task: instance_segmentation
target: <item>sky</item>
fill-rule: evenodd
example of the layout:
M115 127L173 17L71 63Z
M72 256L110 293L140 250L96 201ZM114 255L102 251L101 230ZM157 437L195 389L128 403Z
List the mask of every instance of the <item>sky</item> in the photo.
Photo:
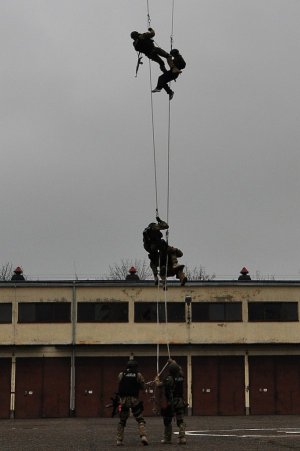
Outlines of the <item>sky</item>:
M150 73L147 57L135 78L136 56L130 36L132 30L147 31L147 3L157 45L169 52L172 29L172 0L0 0L0 50L1 58L0 145L1 153L0 182L1 242L0 265L11 262L14 267L20 265L29 279L60 278L106 278L110 266L118 265L123 260L148 260L142 244L142 231L156 216L154 152L152 134ZM176 92L170 106L170 144L168 161L168 97L165 92L153 94L153 107L158 208L161 218L166 219L169 200L169 243L183 250L181 262L191 268L203 266L207 273L221 279L236 279L244 265L251 275L260 274L277 278L300 278L299 226L300 112L300 2L296 0L174 0L173 29L173 47L179 49L188 65L171 88ZM160 73L158 65L151 63L151 76L153 88Z

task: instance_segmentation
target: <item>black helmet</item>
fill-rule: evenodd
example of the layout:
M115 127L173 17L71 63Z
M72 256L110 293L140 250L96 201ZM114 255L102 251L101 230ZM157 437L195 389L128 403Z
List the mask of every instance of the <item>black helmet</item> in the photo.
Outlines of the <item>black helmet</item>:
M136 31L132 31L130 37L131 35L131 38L135 40L139 37L139 33Z
M169 365L168 367L169 371L170 374L174 376L178 375L180 373L180 369L181 369L179 365L177 364L175 360L173 360Z
M177 49L172 49L170 52L171 55L175 57L175 56L179 55L179 50Z
M138 366L138 365L137 361L133 359L129 359L126 366L128 368L136 369Z

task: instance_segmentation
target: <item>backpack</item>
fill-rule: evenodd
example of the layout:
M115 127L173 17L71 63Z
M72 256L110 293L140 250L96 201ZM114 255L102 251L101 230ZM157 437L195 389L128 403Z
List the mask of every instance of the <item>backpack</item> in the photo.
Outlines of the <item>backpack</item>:
M185 68L186 67L186 63L181 55L177 55L174 59L174 63L177 68L181 70Z

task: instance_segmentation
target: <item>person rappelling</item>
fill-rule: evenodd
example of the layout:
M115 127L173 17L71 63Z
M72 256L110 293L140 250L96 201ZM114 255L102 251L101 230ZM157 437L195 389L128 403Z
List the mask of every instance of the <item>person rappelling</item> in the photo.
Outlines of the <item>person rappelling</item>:
M170 101L174 95L174 91L172 91L168 84L171 81L177 79L179 75L186 66L186 63L178 49L172 49L170 52L174 66L179 70L177 71L169 70L165 72L159 76L156 88L152 90L152 93L160 92L163 89L168 93Z
M187 281L187 277L183 271L184 265L178 265L178 258L183 256L182 250L169 245L163 237L161 230L166 230L170 227L165 221L161 220L159 216L156 217L157 223L152 222L143 230L143 240L144 248L148 253L148 257L150 260L150 266L152 270L156 286L159 282L158 273L160 276L162 281L165 282L167 277L175 276L180 280L182 287Z
M132 31L130 36L133 40L133 45L136 51L143 54L149 58L149 59L158 63L162 72L167 72L164 62L161 57L166 58L171 70L175 73L179 74L180 70L174 65L173 60L171 55L161 48L156 46L152 38L155 36L155 32L150 26L147 32L143 33L140 33L136 31ZM136 73L137 73L139 65L142 64L140 55L138 58L138 63Z
M162 220L158 216L156 217L157 223L152 222L144 229L143 234L143 242L144 248L148 253L148 257L150 260L150 267L153 273L156 286L159 280L158 277L158 272L160 257L160 251L166 250L167 244L163 237L161 230L166 230L170 227L166 222Z
M181 286L185 285L187 281L187 278L183 270L185 266L178 263L178 258L183 257L183 252L179 249L175 247L168 245L166 251L160 252L160 276L163 283L165 282L167 277L171 277L175 276L180 282Z

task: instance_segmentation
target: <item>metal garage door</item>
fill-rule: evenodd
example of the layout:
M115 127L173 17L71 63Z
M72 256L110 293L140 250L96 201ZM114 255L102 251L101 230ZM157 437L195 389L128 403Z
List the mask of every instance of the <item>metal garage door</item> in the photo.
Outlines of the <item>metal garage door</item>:
M65 417L69 416L70 397L70 359L66 358L17 358L16 365L16 394L15 417L20 418L59 417Z
M11 375L11 359L2 358L0 361L0 418L10 418L10 407Z
M250 394L250 410L251 414L300 414L300 356L259 356L257 357L249 357Z
M245 414L244 377L244 361L243 357L214 357L193 357L192 362L193 366L192 375L193 411L193 415L241 415Z

